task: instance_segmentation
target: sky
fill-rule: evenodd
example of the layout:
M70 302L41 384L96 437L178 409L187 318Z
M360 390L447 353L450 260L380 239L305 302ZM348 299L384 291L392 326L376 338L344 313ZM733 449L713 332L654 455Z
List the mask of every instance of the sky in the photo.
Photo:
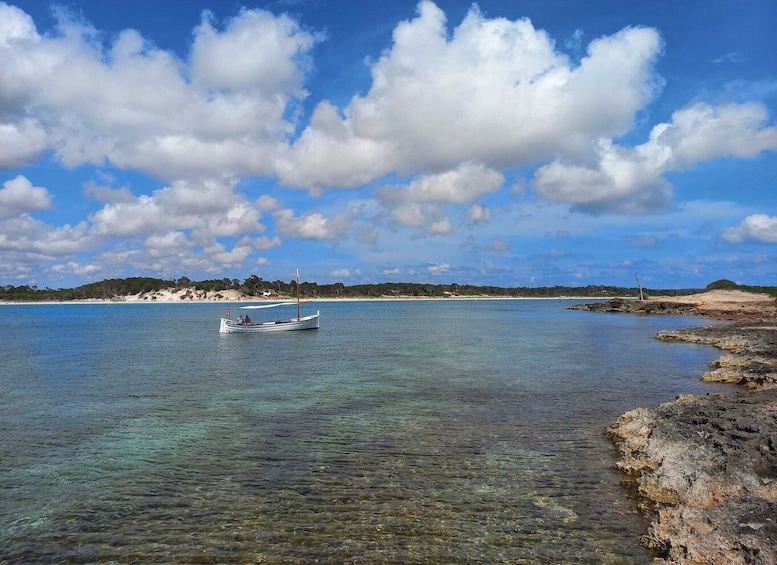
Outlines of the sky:
M477 3L455 0L290 0L258 4L213 0L75 0L51 3L40 0L0 1L0 285L69 288L105 279L130 277L291 280L299 267L302 280L349 285L392 281L513 287L611 285L656 288L701 288L723 277L747 285L777 285L777 1L770 0L656 0L636 3L619 0L482 0Z

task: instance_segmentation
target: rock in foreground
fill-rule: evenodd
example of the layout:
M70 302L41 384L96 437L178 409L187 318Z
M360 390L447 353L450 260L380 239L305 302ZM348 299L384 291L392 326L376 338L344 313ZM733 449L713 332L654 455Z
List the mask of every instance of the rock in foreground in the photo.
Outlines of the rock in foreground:
M725 352L702 379L742 385L747 389L729 395L681 396L675 401L651 408L640 408L624 414L606 432L620 453L619 469L625 473L625 483L634 488L640 506L655 516L641 543L656 556L656 562L688 565L749 564L777 565L777 303L770 296L734 291L713 291L682 297L644 300L613 300L587 305L576 305L574 309L622 313L653 314L687 314L737 322L661 332L656 338L667 341L682 341L716 346Z
M777 564L777 388L756 393L742 392L730 395L682 396L675 401L652 408L640 408L624 414L606 432L622 456L618 468L633 482L641 507L658 514L642 540L643 545L657 555L659 562L706 564Z

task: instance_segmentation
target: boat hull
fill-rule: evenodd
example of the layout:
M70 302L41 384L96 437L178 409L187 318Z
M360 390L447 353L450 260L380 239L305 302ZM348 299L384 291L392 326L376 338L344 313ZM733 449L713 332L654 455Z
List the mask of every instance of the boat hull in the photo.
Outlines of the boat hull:
M295 318L287 320L262 322L248 325L239 325L234 321L227 318L221 318L220 327L220 333L259 333L272 332L317 329L319 328L319 311L315 314L299 318Z

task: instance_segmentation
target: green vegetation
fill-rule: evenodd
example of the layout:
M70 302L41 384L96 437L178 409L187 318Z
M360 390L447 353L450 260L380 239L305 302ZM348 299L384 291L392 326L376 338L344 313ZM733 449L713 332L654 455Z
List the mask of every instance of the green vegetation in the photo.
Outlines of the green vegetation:
M777 297L777 287L773 286L762 286L740 285L732 281L725 279L721 279L708 285L705 290L738 290L746 292L770 294L770 296Z
M169 289L176 291L188 289L190 298L195 298L196 293L215 291L237 290L249 296L260 296L267 294L276 297L290 297L296 295L296 281L266 281L254 274L243 281L229 278L193 281L186 277L168 280L144 277L133 277L125 279L111 279L88 284L71 289L40 289L28 286L0 286L0 301L61 301L84 300L110 300L129 295L145 294ZM508 287L465 285L455 283L449 284L434 284L393 282L347 286L342 283L320 285L314 282L301 282L300 294L307 298L320 298L435 297L440 298L462 296L493 297L519 297L548 298L565 296L588 297L635 297L639 295L638 288L592 285L581 287L554 286L550 287ZM699 291L695 289L677 290L657 290L643 289L649 296L663 296L688 294ZM736 287L741 289L768 288L777 296L775 287ZM725 283L737 286L729 281L719 281L713 285Z

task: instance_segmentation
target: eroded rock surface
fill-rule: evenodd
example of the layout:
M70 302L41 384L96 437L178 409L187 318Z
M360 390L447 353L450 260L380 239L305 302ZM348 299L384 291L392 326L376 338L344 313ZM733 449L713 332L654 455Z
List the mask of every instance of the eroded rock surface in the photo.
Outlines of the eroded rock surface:
M606 432L621 456L617 466L624 474L624 484L633 490L641 508L654 518L641 543L656 556L655 562L687 565L750 564L777 565L777 302L766 295L716 291L676 298L640 300L618 300L573 306L579 310L643 314L687 314L735 322L659 332L657 339L713 345L724 352L702 379L744 386L730 395L679 396L676 401L649 408L640 408L624 414Z
M756 393L742 391L732 395L681 396L675 401L652 408L640 408L624 414L606 432L622 456L617 466L631 480L641 508L655 513L655 519L642 540L643 545L655 553L659 562L709 564L777 564L777 388Z
M662 331L657 334L657 338L664 341L681 341L715 346L727 352L711 365L711 371L705 373L701 378L706 381L737 384L757 389L777 387L777 324L765 322L729 324L697 327L670 331Z

